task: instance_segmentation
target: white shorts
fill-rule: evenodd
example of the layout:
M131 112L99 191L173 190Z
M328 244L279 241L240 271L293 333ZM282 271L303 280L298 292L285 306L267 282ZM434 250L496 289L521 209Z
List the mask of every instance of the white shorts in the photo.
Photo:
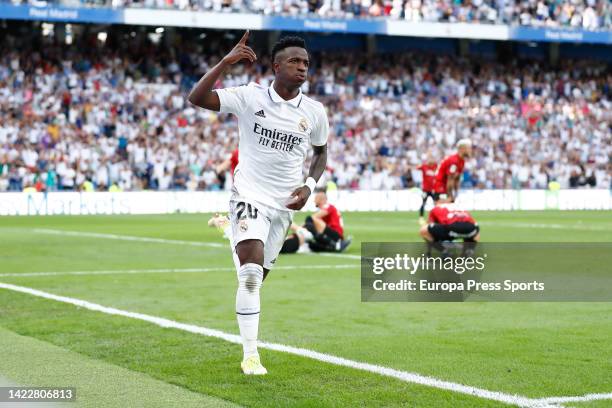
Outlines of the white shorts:
M264 258L263 267L267 269L272 269L281 249L286 237L287 232L292 222L293 212L280 210L266 205L251 199L241 197L234 193L230 200L230 219L232 230L232 249L235 250L236 245L240 242L245 240L254 239L262 241L264 245Z

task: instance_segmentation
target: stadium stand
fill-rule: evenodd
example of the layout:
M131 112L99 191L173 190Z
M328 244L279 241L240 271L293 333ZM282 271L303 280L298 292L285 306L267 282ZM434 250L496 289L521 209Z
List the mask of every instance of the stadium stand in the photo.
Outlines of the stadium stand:
M416 168L428 150L440 158L451 150L455 141L466 136L474 140L476 155L466 166L463 188L547 188L552 180L566 188L583 187L611 188L612 148L611 70L605 62L577 60L563 62L563 70L532 59L507 64L489 59L420 53L399 53L370 58L367 54L346 53L316 54L305 92L326 103L331 121L330 156L326 180L333 180L341 188L378 190L408 188L420 185L420 173ZM70 47L49 39L37 40L3 33L0 48L0 191L20 191L27 188L42 191L71 190L216 190L229 188L229 175L216 173L216 166L229 156L238 139L232 117L198 110L186 103L185 94L196 79L222 55L220 50L205 53L192 45L170 47L136 39L122 33L110 34L107 42L94 35L78 37ZM238 65L218 86L233 86L255 81L267 86L272 78L267 59L262 52L257 66ZM222 37L209 43L223 42Z
M52 2L43 3L69 5L100 6L116 8L170 8L184 10L226 12L258 13L266 15L315 16L330 18L385 18L418 22L454 22L500 24L546 27L571 27L592 30L612 27L612 7L609 0L456 0L276 0L91 0ZM12 4L22 4L21 0L13 0ZM40 4L40 0L32 0L30 4Z

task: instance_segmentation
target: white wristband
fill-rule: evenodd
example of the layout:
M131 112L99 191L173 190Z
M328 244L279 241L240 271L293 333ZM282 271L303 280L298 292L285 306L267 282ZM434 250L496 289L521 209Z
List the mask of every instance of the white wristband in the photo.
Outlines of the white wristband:
M308 177L305 182L305 186L306 186L310 189L311 193L314 192L315 187L317 182L312 177Z

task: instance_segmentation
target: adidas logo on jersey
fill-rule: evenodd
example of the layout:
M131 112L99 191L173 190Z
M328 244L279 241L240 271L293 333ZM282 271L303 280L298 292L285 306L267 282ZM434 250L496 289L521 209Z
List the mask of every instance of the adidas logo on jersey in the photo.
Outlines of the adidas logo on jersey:
M261 117L265 118L266 116L263 110L263 109L255 113L255 115Z

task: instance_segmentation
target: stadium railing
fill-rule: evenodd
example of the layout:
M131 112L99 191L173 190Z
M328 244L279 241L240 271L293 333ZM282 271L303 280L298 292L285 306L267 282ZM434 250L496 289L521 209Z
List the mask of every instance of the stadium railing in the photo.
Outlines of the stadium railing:
M594 31L564 27L529 27L512 25L463 23L417 22L387 19L332 19L313 16L273 16L250 13L220 13L205 11L187 11L167 9L117 8L91 7L70 7L47 3L43 7L27 4L16 5L6 2L0 2L0 19L48 21L49 22L123 24L151 26L159 26L162 21L165 26L214 28L225 29L241 29L347 33L423 37L476 39L485 40L509 40L543 42L562 42L612 44L612 31L609 24L604 30Z

